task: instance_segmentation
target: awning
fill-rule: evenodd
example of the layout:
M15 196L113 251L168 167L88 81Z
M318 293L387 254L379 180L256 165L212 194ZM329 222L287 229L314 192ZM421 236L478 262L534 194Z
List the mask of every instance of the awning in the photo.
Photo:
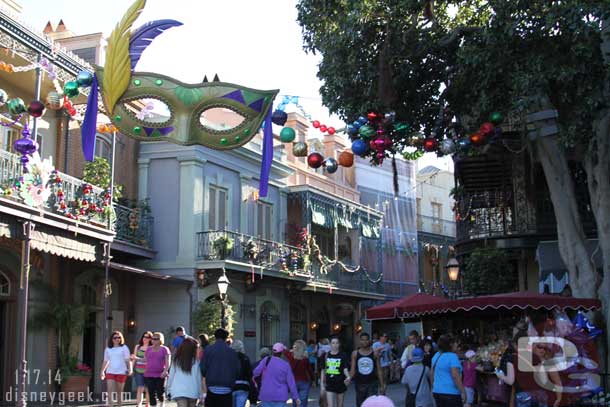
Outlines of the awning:
M371 308L366 311L367 319L387 319L420 317L426 315L437 315L465 311L463 312L497 310L513 310L542 309L551 310L556 307L564 310L568 309L589 311L601 308L601 302L597 299L589 299L540 294L532 292L509 293L461 299L450 301L424 294L418 294L400 300L396 300L380 306ZM400 301L406 301L404 306L398 305ZM427 296L420 299L413 299L417 296Z
M449 302L447 299L423 293L419 293L399 299L391 301L382 305L370 308L366 310L366 316L368 320L389 319L393 319L407 316L421 312L425 312L430 307L434 305L443 304Z
M557 241L545 241L538 244L536 255L536 259L539 265L540 274L538 279L542 281L546 280L549 274L553 274L557 280L560 280L567 271L567 269L560 255L560 252ZM601 250L598 249L598 239L590 239L586 241L586 246L589 257L592 258L596 268L599 270L603 270L602 255Z
M133 273L144 277L148 277L168 281L170 281L188 284L192 284L194 280L190 280L174 276L160 274L149 270L144 269L129 265L114 262L110 262L110 267L113 269Z

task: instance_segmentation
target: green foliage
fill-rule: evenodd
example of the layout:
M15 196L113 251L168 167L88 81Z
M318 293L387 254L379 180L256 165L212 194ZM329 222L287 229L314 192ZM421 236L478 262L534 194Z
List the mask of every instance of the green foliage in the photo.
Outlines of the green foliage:
M220 298L212 297L204 301L198 303L192 317L197 334L206 333L209 337L213 337L214 331L219 328L221 328L221 303ZM234 316L234 312L230 303L227 303L226 313L227 329L231 336L233 332Z
M234 247L234 240L226 235L222 235L213 240L212 245L214 250L221 259L224 259Z
M518 285L517 274L513 269L504 250L483 248L474 250L467 259L465 263L465 269L463 281L465 290L469 293L475 295L480 295L502 293L515 291Z
M298 20L303 29L304 46L307 51L322 53L318 76L323 82L321 92L324 103L331 111L350 121L370 109L394 110L400 120L408 122L414 129L430 135L441 108L447 108L461 119L467 131L473 131L494 111L506 113L523 108L528 98L546 94L558 111L562 138L568 144L587 141L594 119L601 109L608 108L601 92L608 73L600 51L601 19L610 13L610 1L584 2L580 0L551 1L545 0L488 1L480 0L366 0L358 1L336 0L300 0L298 4ZM434 19L425 18L425 4L434 3ZM394 140L398 149L406 143L404 137L395 135ZM389 84L395 93L390 97L383 90Z
M45 307L36 306L32 308L32 312L29 323L33 330L55 329L58 337L58 351L60 368L63 376L85 374L79 365L77 355L71 352L72 339L83 334L87 325L87 318L90 311L90 307L86 305L71 304L63 301L59 293L54 288L47 284L38 280L35 280L31 282L33 288L37 287L44 297Z
M111 184L111 167L106 159L99 157L95 157L93 162L86 162L83 172L83 181L101 188L109 188ZM113 201L118 201L122 196L123 187L120 185L114 185Z

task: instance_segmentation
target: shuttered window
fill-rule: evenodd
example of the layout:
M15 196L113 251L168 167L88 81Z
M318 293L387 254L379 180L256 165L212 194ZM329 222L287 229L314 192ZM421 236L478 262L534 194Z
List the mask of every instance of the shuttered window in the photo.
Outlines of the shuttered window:
M271 204L259 201L257 204L257 236L261 238L269 240L273 240L272 230L273 220L273 205Z
M208 228L211 230L224 230L227 226L227 216L228 194L226 189L214 185L210 185L209 190L209 199Z

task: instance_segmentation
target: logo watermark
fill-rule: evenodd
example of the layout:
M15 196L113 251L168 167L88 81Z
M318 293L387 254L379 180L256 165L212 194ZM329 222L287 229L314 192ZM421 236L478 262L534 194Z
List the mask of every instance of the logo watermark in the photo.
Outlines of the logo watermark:
M116 404L118 401L118 393L112 393L104 392L99 395L95 395L88 386L86 391L79 392L43 391L19 392L15 387L11 387L4 395L2 402L15 403L24 398L28 403L47 403L50 405L66 406L75 403L81 404L88 403L92 404L101 402L105 404L109 401ZM123 403L135 402L130 392L123 392L122 397Z

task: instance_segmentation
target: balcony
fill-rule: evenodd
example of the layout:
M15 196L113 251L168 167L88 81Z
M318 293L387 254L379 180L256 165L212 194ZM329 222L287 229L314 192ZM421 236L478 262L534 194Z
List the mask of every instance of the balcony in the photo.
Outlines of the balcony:
M347 293L370 294L375 297L382 298L383 289L380 276L355 266L343 265L333 262L324 267L314 258L308 254L306 248L292 246L235 232L225 231L206 231L197 233L197 260L204 262L216 262L233 263L236 267L247 273L253 266L257 274L261 272L302 283L305 289L324 292L341 291Z
M422 215L417 214L417 231L440 235L446 236L455 237L456 231L456 225L454 221L450 221L434 217Z
M91 186L79 179L57 171L53 173L47 187L50 191L49 198L39 207L45 212L63 215L67 218L91 224L102 228L111 230L116 233L115 239L147 248L152 247L152 231L153 219L150 215L146 205L140 204L133 208L129 208L123 205L113 204L114 211L107 210L107 196L105 190L96 186ZM23 174L23 167L20 161L20 156L0 149L0 195L21 203L26 203L19 191L14 188L15 182L20 180Z

